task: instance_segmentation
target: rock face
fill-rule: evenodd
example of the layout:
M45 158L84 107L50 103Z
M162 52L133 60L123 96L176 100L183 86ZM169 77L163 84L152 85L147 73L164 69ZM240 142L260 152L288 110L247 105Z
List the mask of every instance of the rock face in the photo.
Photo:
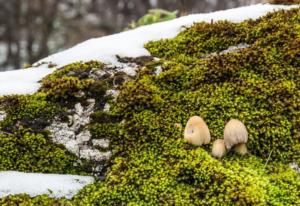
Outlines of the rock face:
M90 122L90 116L94 111L95 103L95 99L90 99L86 100L87 106L82 106L82 103L77 103L73 109L67 112L71 113L68 117L69 122L62 122L59 118L55 118L51 125L45 128L50 131L53 142L64 145L67 149L69 151L73 153L80 158L91 160L97 162L105 161L110 159L112 154L111 151L107 151L103 152L98 149L99 147L102 150L108 150L109 146L109 140L105 139L97 139L91 140L91 133L86 127Z

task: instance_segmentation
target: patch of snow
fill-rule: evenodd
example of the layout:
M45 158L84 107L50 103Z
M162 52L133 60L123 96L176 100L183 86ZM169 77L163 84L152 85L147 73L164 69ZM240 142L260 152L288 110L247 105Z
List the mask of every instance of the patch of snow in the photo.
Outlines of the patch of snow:
M293 6L262 4L248 6L209 13L189 15L169 21L140 27L136 29L127 31L120 33L99 38L90 39L71 48L62 52L49 56L39 61L42 62L53 62L59 66L63 66L76 61L98 60L108 64L120 65L120 64L117 60L116 55L123 57L132 57L147 56L151 54L144 48L144 44L150 41L175 37L182 29L183 26L191 26L193 23L202 21L207 22L222 20L226 20L238 23L239 22L249 19L256 19L266 14L275 10L292 8Z
M71 198L81 189L85 186L94 182L94 178L87 176L69 175L47 174L31 173L27 173L11 171L0 172L0 198L10 195L14 195L22 193L25 193L33 197L38 195L47 194L52 197L60 198L62 197Z
M226 20L234 22L240 22L249 19L256 19L272 11L280 9L290 9L298 6L273 5L267 4L258 4L249 6L220 11L209 13L189 15L169 21L140 27L136 29L127 31L120 33L99 38L93 38L64 51L54 54L43 59L36 63L35 66L39 65L43 62L51 62L60 67L74 62L83 61L97 60L107 64L111 64L120 67L124 66L124 70L128 70L124 64L120 63L116 56L125 57L131 57L148 56L149 52L144 48L144 44L151 41L175 37L184 27L191 26L193 23L202 21L207 22L222 20ZM7 72L0 72L0 95L13 94L26 94L35 92L39 87L38 81L54 70L43 68L36 68L34 69L30 69ZM130 68L128 72L132 72Z
M35 92L39 89L40 85L39 81L44 77L54 71L53 69L43 68L28 68L30 69L26 69L16 70L12 71L0 72L0 97L1 95L22 94L31 94Z

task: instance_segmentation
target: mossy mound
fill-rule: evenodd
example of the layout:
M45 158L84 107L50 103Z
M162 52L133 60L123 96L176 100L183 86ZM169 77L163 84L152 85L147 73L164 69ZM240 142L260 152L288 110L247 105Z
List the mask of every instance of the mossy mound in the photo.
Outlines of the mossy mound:
M112 115L121 114L123 120L119 125L119 135L111 135L112 145L115 150L116 159L105 181L86 187L74 200L76 204L97 205L243 205L292 205L300 203L300 176L287 165L293 161L299 162L299 98L300 78L299 67L300 13L298 8L288 11L281 11L270 14L256 21L251 20L236 24L225 22L218 22L210 24L200 23L188 28L173 39L147 43L146 47L153 55L161 58L163 72L157 76L150 67L136 80L126 83L121 89L118 98L111 111ZM250 155L242 157L230 152L222 161L212 158L210 154L211 145L200 148L190 147L182 140L182 131L175 126L176 123L185 124L189 117L194 115L201 115L207 123L214 139L222 137L225 124L230 118L237 118L244 122L249 132L249 146ZM228 52L221 52L233 45L246 44L247 48L239 49Z
M97 98L97 107L89 127L94 139L109 138L114 154L110 169L105 180L86 187L69 202L75 205L295 205L300 204L300 176L288 164L294 161L300 164L300 101L300 9L294 9L287 11L280 11L269 14L257 20L251 20L236 24L224 21L208 23L199 23L185 30L173 39L150 42L145 46L153 56L160 57L162 73L156 75L154 66L145 65L134 80L127 82L119 88L120 92L116 100L111 102L104 92L112 88L115 81L109 76L101 80L85 76L86 72L91 73L95 67L102 71L106 67L100 63L74 64L59 70L44 80L44 84L39 93L45 94L45 101L52 105L59 104L59 110L67 108L86 98ZM194 147L184 142L182 131L176 124L185 125L189 117L195 115L202 116L210 129L213 140L222 137L225 123L233 117L244 121L249 133L248 147L250 154L242 157L230 151L221 161L210 156L211 145L201 147ZM103 112L103 98L108 98L111 107L109 112ZM13 118L13 129L22 115ZM20 198L29 202L28 197L20 195L12 198ZM64 82L61 86L52 82ZM234 45L244 45L242 49ZM227 50L231 45L234 49ZM10 201L8 196L5 201Z
M165 100L179 107L180 112L184 111L185 115L179 114L184 119L176 120L184 124L188 117L197 114L203 116L211 129L212 135L216 138L221 137L225 123L231 118L236 118L242 120L248 128L250 137L249 145L251 153L265 159L272 150L272 159L290 162L294 160L299 160L299 152L296 148L299 144L299 118L300 80L299 76L300 56L300 21L299 8L288 11L282 11L270 14L256 21L251 20L236 25L226 22L211 24L200 23L184 31L174 39L155 42L151 42L145 46L155 55L165 59L167 63L163 65L164 72L151 80L151 86L157 86L157 94L165 92L164 96ZM209 47L209 52L220 52L227 47L246 42L250 47L219 55L215 54L206 58L201 57ZM186 39L191 40L190 45L196 45L192 49L182 46L187 43ZM221 47L209 42L218 42L229 43ZM167 50L171 52L156 53L158 50ZM230 32L230 36L224 35ZM221 24L222 29L218 30ZM212 29L207 30L208 26ZM166 108L171 107L167 104Z

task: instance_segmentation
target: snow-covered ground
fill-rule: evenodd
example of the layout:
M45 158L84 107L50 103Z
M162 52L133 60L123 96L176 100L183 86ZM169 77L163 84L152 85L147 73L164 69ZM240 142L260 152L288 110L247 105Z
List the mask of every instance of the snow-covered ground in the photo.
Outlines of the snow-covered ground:
M272 11L280 9L288 9L296 6L273 5L267 4L259 4L232 9L210 13L190 15L173 20L140 27L136 29L112 35L99 38L90 39L67 50L54 54L39 61L36 65L42 62L50 62L55 64L59 67L78 61L98 60L108 64L119 66L123 66L117 61L116 55L130 57L149 55L149 52L143 47L145 43L149 41L175 37L181 30L183 26L189 26L196 22L206 21L205 22L224 20L228 20L234 22L240 22L247 19L256 19ZM39 87L38 81L53 71L53 69L48 69L45 64L36 69L30 69L7 72L0 72L0 95L17 94L27 94L34 93Z
M0 96L2 95L17 94L30 94L35 92L39 89L40 85L38 82L39 81L44 77L54 71L53 69L45 68L30 68L28 69L15 70L13 71L0 72Z
M4 172L0 172L0 198L10 195L25 193L33 197L38 195L47 194L53 197L61 197L72 198L79 190L85 186L94 182L94 177L71 175L43 174L33 173L26 173L10 171L6 171Z

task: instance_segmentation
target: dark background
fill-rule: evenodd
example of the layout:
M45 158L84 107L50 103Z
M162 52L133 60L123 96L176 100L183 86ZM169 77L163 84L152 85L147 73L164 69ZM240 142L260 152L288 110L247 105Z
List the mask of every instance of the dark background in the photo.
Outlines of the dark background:
M26 64L30 64L50 54L70 47L89 38L102 36L122 31L133 21L135 21L145 14L149 9L156 8L160 8L172 11L178 10L179 15L183 15L192 13L207 12L237 7L261 2L261 0L0 0L0 71L22 68Z

